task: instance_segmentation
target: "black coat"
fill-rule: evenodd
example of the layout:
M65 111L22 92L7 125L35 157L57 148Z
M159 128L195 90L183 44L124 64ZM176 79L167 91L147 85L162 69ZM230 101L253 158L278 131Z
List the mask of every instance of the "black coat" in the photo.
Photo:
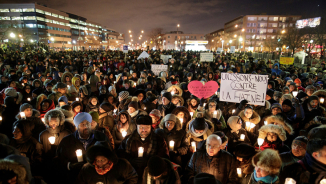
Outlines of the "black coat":
M186 177L185 175L186 182L191 183L192 178L197 174L200 173L207 173L211 174L218 180L223 184L233 184L237 183L236 161L232 155L226 151L220 150L217 155L212 157L208 156L206 150L200 150L202 151L194 152L186 168Z
M227 128L226 128L224 132L225 134L228 138L228 147L227 145L228 152L233 153L235 150L236 145L240 144L241 143L245 143L250 145L254 145L254 144L256 140L256 136L246 130L242 128L240 129L238 134L234 132L231 133L231 128L229 127ZM243 134L245 135L245 137L244 141L241 141L240 139L240 135Z
M171 106L170 104L170 108L166 109L164 109L162 104L158 106L158 110L162 113L161 114L163 117L168 114L171 114L172 112L176 107L173 103L170 102Z
M19 106L13 105L14 106L9 106L5 107L2 113L2 122L0 124L0 133L1 133L5 134L8 138L12 138L13 136L12 131L13 133L13 125L16 120L15 116L18 114L19 110Z

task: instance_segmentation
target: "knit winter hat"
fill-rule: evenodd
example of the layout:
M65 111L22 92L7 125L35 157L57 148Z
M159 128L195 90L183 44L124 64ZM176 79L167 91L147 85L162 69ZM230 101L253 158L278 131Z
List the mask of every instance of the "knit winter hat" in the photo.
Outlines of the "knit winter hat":
M192 124L194 129L199 130L205 130L206 126L206 123L204 118L195 118Z
M14 88L10 87L11 88L7 88L5 91L5 96L8 96L16 98L18 96L17 92Z
M257 166L273 175L278 174L282 164L282 163L281 159L278 153L278 151L271 149L266 149L263 151L258 153L253 157L252 162L253 166L255 167Z
M119 97L123 100L128 98L129 94L129 92L127 91L122 91L119 93Z
M176 115L172 114L168 114L166 115L165 115L162 121L164 122L168 121L172 121L176 123L177 122L177 118Z
M109 112L113 110L114 110L114 106L107 102L103 102L100 106L100 108L102 108L105 112Z
M6 98L5 96L4 103L7 107L9 104L9 106L15 104L14 98L9 96L7 96Z
M270 89L268 89L266 93L266 95L270 96L272 98L274 94L274 90Z
M139 115L136 117L136 121L137 125L152 125L152 118L148 115Z
M300 136L296 137L293 141L292 144L298 144L302 146L302 147L306 149L306 147L308 142L308 138L304 136Z
M149 174L152 176L158 176L165 172L166 170L167 172L167 165L166 161L161 158L162 157L156 156L154 156L150 158L147 164Z
M298 99L301 99L309 95L305 94L307 93L301 91L301 92L298 93L297 96Z
M278 103L274 103L271 108L271 110L274 108L278 108L282 110L283 110L281 105Z
M136 110L138 110L138 102L134 101L131 101L128 106L129 107L127 108L132 107Z
M108 89L109 93L110 92L114 89L116 88L114 86L110 86Z
M67 85L61 82L59 82L57 83L55 88L58 89L67 88Z
M236 129L236 124L239 124L241 122L242 124L242 121L240 117L238 116L232 116L228 119L227 123L232 130L236 131L238 131L234 129Z
M83 122L85 120L87 120L90 124L92 121L92 117L89 113L85 112L81 112L77 114L74 119L74 123L77 128L78 128L79 124Z
M172 96L170 92L166 92L162 95L162 97L166 97L170 102L172 100Z
M235 152L235 156L238 157L243 158L247 160L249 159L256 154L255 148L253 146L243 143L239 143L241 144L236 145L235 150L236 150Z
M41 94L42 94L42 89L41 88L37 88L35 89L31 92L37 95L37 96Z
M25 103L21 105L20 108L20 112L22 112L27 109L29 108L33 109L32 105L28 103Z
M89 113L92 117L92 120L98 123L99 121L99 116L98 112L94 111L90 111Z
M282 105L286 105L292 108L293 106L291 100L287 99L285 99L282 104Z
M150 116L154 116L158 118L162 118L160 117L162 116L159 110L155 109L153 109L149 114Z
M294 81L294 83L299 84L301 84L301 80L298 78L297 77Z
M212 175L207 173L201 173L197 174L194 178L194 184L201 184L205 183L210 184L221 184L221 182L215 179L216 178Z
M319 99L318 96L313 95L309 97L308 96L308 100L309 104L312 100L317 100L319 103Z
M58 99L58 103L61 102L65 102L67 106L68 103L68 100L66 96L62 96Z

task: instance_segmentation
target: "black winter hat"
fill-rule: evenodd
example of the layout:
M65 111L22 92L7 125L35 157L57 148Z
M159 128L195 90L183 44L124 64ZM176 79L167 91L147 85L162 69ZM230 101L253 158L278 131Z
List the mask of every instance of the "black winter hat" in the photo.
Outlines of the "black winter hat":
M170 92L166 92L161 96L166 97L170 102L172 100L172 96Z
M287 99L285 99L282 104L283 106L283 104L288 106L292 108L293 108L293 106L291 100Z
M205 130L206 126L206 123L204 118L195 118L193 122L193 125L194 129L199 130Z
M148 115L138 115L136 119L137 126L138 125L152 125L152 118Z
M202 183L211 184L221 184L221 182L215 179L216 178L212 175L207 173L201 173L197 174L194 178L194 184L204 184Z
M235 156L238 157L243 158L247 160L249 159L256 154L255 148L254 147L244 143L239 143L241 144L236 145L235 150L236 150L235 152Z
M35 89L31 92L37 95L37 96L41 94L42 94L42 89L41 88L37 88Z
M114 106L107 102L105 102L101 104L100 107L101 108L105 111L108 112L112 111L113 109L114 111Z
M128 106L129 107L127 108L132 107L136 110L138 110L138 102L134 101L131 101Z
M271 96L269 97L273 98L274 92L274 90L270 89L268 89L266 93L266 95Z
M319 101L319 100L318 96L313 95L309 97L308 96L308 100L309 104L312 100L315 100Z
M97 141L93 146L88 149L86 155L87 161L91 164L93 164L97 156L103 156L107 158L107 159L115 164L118 160L118 158L112 149L107 142L103 141Z
M188 90L188 85L189 84L186 83L182 84L181 88L183 89L181 90Z
M158 156L154 156L150 158L147 164L148 170L150 175L154 176L158 176L165 172L166 170L167 172L167 165L166 161Z
M300 99L305 97L308 96L306 93L301 91L301 92L298 93L297 98Z

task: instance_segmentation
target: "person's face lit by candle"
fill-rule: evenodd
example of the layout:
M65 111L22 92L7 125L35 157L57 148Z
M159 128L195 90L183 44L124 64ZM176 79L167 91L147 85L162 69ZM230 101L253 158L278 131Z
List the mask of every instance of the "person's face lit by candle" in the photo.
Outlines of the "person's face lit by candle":
M156 124L158 122L159 118L153 115L150 115L150 116L152 119L152 124Z
M272 113L273 115L277 115L278 113L282 113L282 110L280 108L276 107L272 109Z
M41 107L43 111L47 110L49 108L50 104L47 102L43 102Z
M33 111L31 108L28 108L23 111L25 114L26 118L32 117Z
M175 122L173 121L166 121L165 123L165 127L169 130L167 131L171 131L175 126Z
M214 156L220 151L221 147L220 147L222 143L221 139L216 135L212 135L208 137L206 142L206 146L207 154L210 156Z
M317 101L319 100L311 100L309 103L310 107L314 109L315 108L317 108L319 102Z
M62 101L60 101L59 104L60 107L64 106L65 104L66 106L66 103Z
M17 139L21 139L23 135L20 129L16 126L15 125L13 133L14 139L19 140Z
M125 114L120 114L120 115L119 119L122 124L123 122L123 124L127 122L128 119L127 118Z
M93 120L91 123L91 130L95 130L97 126L98 123L97 122Z
M256 173L256 177L259 178L268 176L270 174L268 172L257 166L255 167Z
M170 102L166 97L162 97L162 101L163 105L168 105Z
M177 115L177 118L182 119L180 118L184 119L184 113L183 112L179 112Z
M83 121L83 122L78 125L78 132L81 138L82 137L84 139L88 139L91 132L91 123L86 120Z
M141 93L140 92L137 96L139 101L142 101L144 97L145 96Z
M76 113L79 113L81 109L81 106L79 105L75 107L74 110Z
M213 113L216 109L216 104L211 102L209 104L209 112Z
M195 107L197 104L197 100L193 99L190 101L190 102L193 107Z
M103 156L96 156L95 160L95 164L100 168L102 168L107 164L109 160L107 158Z
M53 130L57 127L59 126L60 121L59 117L49 117L49 127L53 129Z
M252 117L253 111L252 109L248 108L247 107L244 111L244 113L246 117L246 118L250 119Z
M276 141L278 137L276 133L270 132L268 132L267 135L267 140L271 142L275 142Z
M146 138L151 132L151 125L137 125L137 131L139 134L141 138Z

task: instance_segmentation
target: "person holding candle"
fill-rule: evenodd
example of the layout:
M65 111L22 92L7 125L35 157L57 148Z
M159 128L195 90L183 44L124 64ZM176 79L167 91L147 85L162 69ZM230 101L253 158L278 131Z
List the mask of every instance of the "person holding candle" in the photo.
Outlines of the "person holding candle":
M218 108L217 103L216 101L212 99L208 103L208 108L206 109L202 106L200 105L197 110L198 111L203 112L203 114L204 118L209 120L213 122L214 126L214 130L216 131L218 130L222 130L226 128L226 124L224 118L222 114L222 111Z
M99 108L99 119L98 124L99 122L99 127L103 127L112 132L114 124L114 119L113 114L114 106L107 102L105 102L101 104Z
M159 129L159 126L161 122L161 116L162 118L160 111L156 109L153 109L150 113L149 115L152 119L152 127L154 130Z
M291 151L280 154L280 156L282 160L282 169L286 166L295 163L303 158L306 153L306 149L308 141L308 140L306 137L302 136L297 136L293 141L291 147Z
M85 163L86 159L85 154L88 149L93 145L94 145L96 141L105 141L109 144L110 141L104 133L97 131L92 131L91 127L92 117L89 113L81 112L75 116L74 121L75 126L77 127L77 131L63 138L59 145L57 149L57 156L59 167L58 173L61 177L59 178L61 183L74 183L81 168ZM82 150L82 156L84 162L78 162L76 152L78 149Z
M150 113L153 109L157 109L158 105L157 103L158 101L156 95L152 93L154 92L150 91L147 91L146 94L146 98L143 102L144 105L146 109L144 110L148 113Z
M31 85L28 84L24 86L23 89L23 93L22 91L23 98L22 102L25 103L31 103L32 97L32 91L31 87L32 89Z
M179 120L182 119L181 125L182 123L182 129L185 130L186 128L187 123L192 119L192 118L187 108L182 106L178 106L180 107L176 107L172 112L172 114L176 115Z
M143 89L139 89L135 91L133 95L133 97L137 97L137 101L136 99L133 100L138 102L138 107L141 109L145 110L145 106L146 107L144 103L146 93Z
M131 101L132 97L129 96L129 92L127 91L122 91L120 92L118 97L119 101L118 111L124 110L128 110L128 106Z
M254 167L252 164L252 157L257 153L254 147L250 145L243 143L239 143L235 148L234 154L237 160L238 160L237 164L237 168L240 168L241 172L240 171L241 177L239 177L239 183L244 184L248 184L250 180L251 176L251 175L254 171Z
M170 86L167 90L168 93L169 91L172 95L173 92L173 95L177 95L182 97L183 90L177 85L174 85Z
M113 128L112 135L114 140L115 146L115 148L118 149L122 141L125 137L129 135L135 130L136 130L136 124L135 124L131 122L131 118L128 112L124 110L123 110L118 114L117 118L116 123ZM126 134L124 137L123 133L125 130Z
M180 120L173 114L169 114L164 117L159 126L159 129L156 129L155 132L157 134L164 138L166 143L168 144L172 141L174 142L173 146L170 150L170 161L171 161L179 165L182 165L182 160L181 160L183 155L186 155L189 148L189 142L186 141L186 134L185 130L182 129L182 126Z
M164 94L163 92L162 99L162 104L158 106L158 110L161 112L162 116L165 116L167 114L171 114L172 112L176 107L171 101L172 101L172 96L170 92L165 92Z
M136 184L137 182L138 176L135 170L127 160L117 157L113 150L108 146L106 142L98 142L88 150L86 154L87 162L81 170L75 183L82 184L88 184L99 183L99 182L103 183L118 184L123 183Z
M195 175L201 173L206 173L211 174L219 181L224 184L233 183L237 183L236 161L233 156L229 153L221 149L222 139L218 136L214 134L207 137L206 144L206 150L199 150L194 152L186 168L186 171L182 181L185 183L192 183Z
M147 112L144 110L139 108L138 98L136 97L132 97L132 99L130 103L128 105L128 110L127 110L131 118L131 123L136 124L136 120L137 116L142 115L147 115Z
M65 96L61 96L58 100L58 106L56 107L60 107L65 105L69 105L68 102L68 98Z
M136 170L138 174L138 182L142 182L142 176L148 160L151 157L155 155L159 156L163 158L169 158L169 153L168 146L165 140L154 132L151 127L152 123L151 117L147 115L139 115L136 120L137 126L137 130L133 131L133 133L125 137L120 146L118 150L118 154L123 158L126 158L132 165ZM139 157L139 150L140 146L142 149L142 157Z
M98 98L94 96L93 96L91 97L90 97L87 105L86 106L85 112L96 111L98 111L100 105L99 102Z
M325 117L325 112L323 108L320 107L320 104L318 96L313 95L307 98L302 104L303 109L305 114L304 115L305 118L304 123L308 122L314 118L316 116L312 116L312 115L311 111L315 109L319 111L320 112L318 116L324 115Z
M261 118L258 113L254 111L252 106L248 105L244 108L244 110L239 113L239 115L242 120L242 122L244 122L246 123L243 123L242 127L248 131L254 134L258 134L258 130L260 127ZM246 121L250 123L248 127L247 128Z
M283 183L279 181L279 179L278 174L280 170L282 162L280 157L277 151L269 149L267 149L263 151L256 154L252 159L252 163L254 167L254 171L251 175L250 182L250 184L274 184Z
M71 103L72 110L74 114L74 118L78 113L83 112L83 106L82 102L78 101L75 101Z
M90 93L87 88L86 86L81 86L79 89L79 93L78 97L80 102L82 102L83 105L83 109L85 109L87 104L88 104L89 95Z

